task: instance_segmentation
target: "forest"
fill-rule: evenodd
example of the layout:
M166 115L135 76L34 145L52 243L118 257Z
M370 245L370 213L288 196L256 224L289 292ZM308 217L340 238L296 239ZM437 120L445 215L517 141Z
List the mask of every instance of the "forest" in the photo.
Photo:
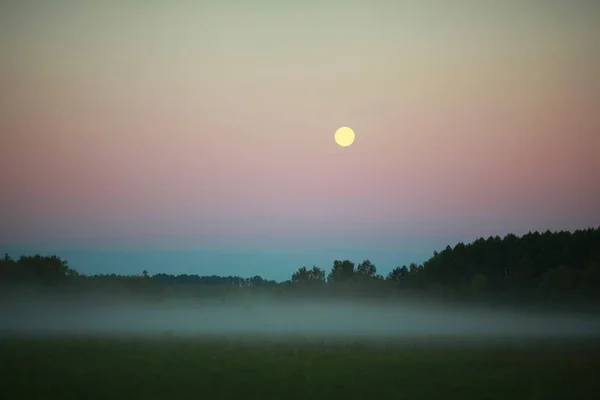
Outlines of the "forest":
M358 263L348 260L334 260L330 270L317 266L299 267L286 282L278 282L260 277L177 275L162 273L150 275L144 270L138 275L129 276L113 274L85 275L70 267L67 261L58 256L24 255L15 260L7 254L0 260L0 287L17 288L65 293L95 292L161 298L175 297L196 298L221 297L233 298L259 296L338 296L388 298L431 298L444 300L488 302L570 304L600 304L600 227L582 230L553 232L531 232L519 237L513 234L478 239L469 244L459 243L434 252L431 258L418 265L414 263L396 267L386 277L379 274L376 266L368 259Z

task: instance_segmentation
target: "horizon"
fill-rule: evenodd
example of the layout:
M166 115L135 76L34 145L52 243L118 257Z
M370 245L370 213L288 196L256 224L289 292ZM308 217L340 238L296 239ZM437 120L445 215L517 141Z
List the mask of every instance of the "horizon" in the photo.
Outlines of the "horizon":
M144 270L151 276L165 273L169 275L226 276L236 276L244 278L250 278L258 275L269 281L273 280L279 283L291 280L291 274L303 267L310 268L315 265L327 273L335 260L348 260L357 265L362 261L369 260L377 267L377 274L384 277L395 268L400 266L421 265L432 256L434 252L440 252L448 246L452 248L461 243L467 246L480 239L486 240L491 237L499 237L503 239L510 235L514 235L519 238L532 234L557 233L567 232L572 233L589 230L600 229L600 226L590 227L568 230L531 230L519 235L508 233L504 235L494 235L482 236L469 241L460 241L432 250L430 254L421 261L413 261L402 263L392 263L382 268L378 262L382 259L369 256L361 256L355 257L341 256L349 252L338 252L339 257L316 263L305 263L301 265L290 261L290 253L280 250L278 256L285 256L285 260L281 263L280 267L285 266L285 269L279 269L280 275L271 277L250 272L246 274L234 272L226 274L222 274L217 271L224 265L203 266L199 268L197 262L213 255L230 257L237 261L228 264L230 271L241 271L240 266L248 267L248 260L257 254L250 251L239 251L235 252L222 250L207 251L184 249L177 249L139 252L132 249L94 249L54 251L49 250L28 252L24 251L4 252L10 257L16 260L21 256L57 256L68 262L69 267L81 274L89 276L98 275L105 275L140 276ZM115 256L124 258L129 261L133 258L146 257L145 262L134 263L137 266L123 264L121 271L117 272L104 269L108 265L115 265L105 261ZM172 269L167 272L161 270L164 261L185 257L187 253L189 262L194 262L195 267L188 264L187 268ZM92 269L82 270L71 262L73 258L77 261L86 260L89 268L89 259L93 259ZM147 266L142 272L135 269L142 264ZM353 249L353 253L364 255L364 251ZM394 258L395 252L388 252L389 260ZM250 265L261 265L256 261ZM205 271L199 274L198 269ZM156 258L156 252L160 257ZM94 258L89 256L95 254ZM285 275L286 271L290 274Z
M0 61L0 211L0 250L14 257L23 254L57 254L82 273L192 273L200 275L260 276L281 281L303 265L329 269L334 259L371 260L383 275L400 265L421 264L436 250L490 236L581 229L600 225L600 135L600 92L599 3L540 4L418 3L377 1L264 3L247 5L210 1L187 5L156 1L152 6L69 1L53 6L34 0L4 4L0 19L0 43L6 54ZM355 132L354 144L343 148L335 143L334 132L345 125Z

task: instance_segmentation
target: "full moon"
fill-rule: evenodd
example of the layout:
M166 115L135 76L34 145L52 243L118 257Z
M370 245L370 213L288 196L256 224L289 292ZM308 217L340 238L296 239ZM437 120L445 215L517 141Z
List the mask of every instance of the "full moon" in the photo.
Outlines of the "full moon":
M337 144L342 147L346 147L352 145L355 139L355 135L353 130L351 128L347 127L341 127L335 132L335 136L334 137Z

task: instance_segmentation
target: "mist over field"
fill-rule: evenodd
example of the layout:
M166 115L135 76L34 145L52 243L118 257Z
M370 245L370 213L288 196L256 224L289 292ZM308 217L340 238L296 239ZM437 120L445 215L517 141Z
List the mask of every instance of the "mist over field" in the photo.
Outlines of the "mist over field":
M460 337L581 337L598 335L600 331L600 318L595 315L560 313L537 313L457 306L412 303L402 304L388 302L269 300L178 302L171 301L157 302L120 302L109 298L53 300L41 298L17 299L0 303L0 331L6 334L72 334L111 335L115 334L140 335L196 335L289 337L293 336L316 337L347 337L386 338L447 336Z

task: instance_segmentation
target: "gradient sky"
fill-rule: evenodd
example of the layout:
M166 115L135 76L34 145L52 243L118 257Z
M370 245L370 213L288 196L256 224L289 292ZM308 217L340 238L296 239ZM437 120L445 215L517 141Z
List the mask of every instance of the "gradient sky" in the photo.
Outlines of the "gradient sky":
M317 264L329 270L334 259L372 260L383 274L398 265L424 261L436 249L484 236L540 230L577 229L600 225L600 17L600 3L591 1L442 1L418 2L371 0L150 2L3 0L0 6L0 253L56 253L68 259L71 266L85 273L159 273L240 274L286 280L298 266ZM339 126L351 126L357 134L352 147L338 148L332 137Z

